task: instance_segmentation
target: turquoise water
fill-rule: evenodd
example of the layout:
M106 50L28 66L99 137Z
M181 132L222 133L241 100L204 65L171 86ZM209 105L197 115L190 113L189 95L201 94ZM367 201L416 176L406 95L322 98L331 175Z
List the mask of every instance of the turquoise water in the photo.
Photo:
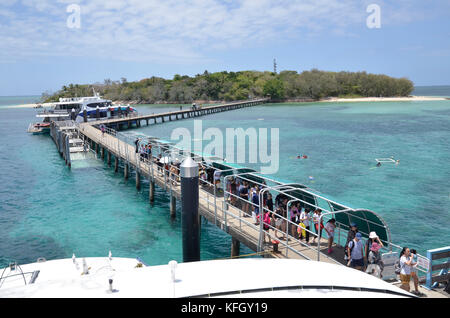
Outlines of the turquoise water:
M222 128L255 127L280 128L280 168L276 177L306 184L338 202L357 208L371 209L381 215L390 226L394 243L414 247L420 252L450 244L450 164L450 149L448 141L450 136L450 101L428 102L319 104L315 103L266 105L201 117L204 128L213 127ZM14 260L23 263L33 262L39 257L50 259L70 257L74 254L85 257L107 255L109 250L117 257L140 257L149 264L164 264L173 259L182 261L180 212L178 203L176 221L171 221L169 214L169 196L157 187L154 206L148 204L148 186L145 181L141 191L136 191L133 177L126 181L98 159L90 159L74 163L72 170L68 170L50 137L26 134L29 122L35 121L35 109L1 107L12 104L0 98L0 241L0 267ZM230 256L231 238L210 224L202 224L201 259L221 258ZM132 130L168 139L173 129L179 127L193 128L193 120L184 120ZM137 108L142 113L160 112L180 109L177 105L160 106L148 105ZM398 166L386 164L374 170L375 158L391 156L401 160ZM294 159L299 154L308 154L308 160ZM248 248L241 246L241 254L252 253ZM19 103L33 102L33 96Z
M153 265L166 264L171 260L182 261L181 225L180 202L177 203L177 218L172 222L169 213L169 197L163 190L156 188L154 206L148 203L148 184L144 180L141 191L136 191L133 176L126 182L121 173L115 174L113 170L96 158L73 163L73 170L68 170L49 136L30 135L26 132L29 122L35 121L36 109L18 108L14 109L2 107L0 111L0 218L0 268L12 261L17 261L21 264L35 262L37 258L55 259L71 257L73 253L81 257L107 256L110 249L115 257L141 257L144 262ZM230 257L231 238L211 224L203 223L201 234L201 259L205 260ZM176 106L159 107L143 106L142 111L163 112ZM250 249L241 245L241 254L253 253Z
M280 165L275 177L305 184L330 198L354 208L365 208L375 211L389 224L394 244L411 246L424 254L427 249L450 245L450 147L448 141L450 137L450 101L435 101L431 102L399 102L312 104L282 104L261 106L221 113L202 118L203 131L214 126L225 132L225 128L279 128L280 138ZM141 128L136 131L170 140L173 129L181 127L189 129L193 137L193 120L186 120ZM392 157L400 160L400 165L384 164L379 168L375 168L375 158ZM295 159L300 154L309 155L307 160ZM257 164L246 164L251 167L258 168ZM210 142L204 142L204 147Z

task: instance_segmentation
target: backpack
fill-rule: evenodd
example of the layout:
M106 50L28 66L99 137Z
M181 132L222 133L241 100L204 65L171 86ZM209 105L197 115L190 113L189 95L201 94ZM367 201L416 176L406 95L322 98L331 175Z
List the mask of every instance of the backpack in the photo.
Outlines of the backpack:
M444 291L450 294L450 280L448 280L445 288Z
M400 261L398 258L394 264L394 270L395 274L399 275L401 272L401 268Z
M348 242L347 246L344 250L344 260L348 261L346 260L350 259L348 257L348 249L350 252L350 256L355 245L354 240L353 242L353 238L352 240ZM352 243L352 247L350 247L350 243Z

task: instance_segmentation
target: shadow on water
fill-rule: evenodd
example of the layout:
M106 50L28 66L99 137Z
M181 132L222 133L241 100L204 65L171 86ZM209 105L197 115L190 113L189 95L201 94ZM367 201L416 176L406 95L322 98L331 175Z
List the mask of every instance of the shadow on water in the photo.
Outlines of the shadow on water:
M37 235L30 235L22 237L15 237L14 240L2 239L0 242L0 251L2 251L2 255L0 257L0 267L4 267L12 262L16 262L19 264L27 264L36 262L37 259L44 256L47 260L58 259L67 257L67 253L53 238L36 234Z

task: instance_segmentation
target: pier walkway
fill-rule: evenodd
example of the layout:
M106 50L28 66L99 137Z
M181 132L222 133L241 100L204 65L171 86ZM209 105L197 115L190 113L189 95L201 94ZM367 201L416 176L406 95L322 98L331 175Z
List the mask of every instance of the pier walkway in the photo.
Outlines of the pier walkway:
M199 213L210 222L214 224L227 233L231 235L234 241L241 242L250 248L263 254L269 254L273 257L284 258L317 259L317 250L314 246L310 246L296 242L294 236L290 237L287 243L284 239L285 244L279 244L278 253L274 252L269 239L266 240L267 244L261 244L260 240L261 234L259 225L255 225L251 217L241 210L227 203L223 195L215 194L213 185L206 182L205 186L199 188ZM171 198L171 213L174 213L175 201L181 199L181 192L179 180L171 173L158 166L156 156L149 160L141 158L136 151L135 146L123 140L125 136L117 137L119 133L109 128L104 135L100 130L89 124L85 123L79 125L79 131L83 137L87 139L90 147L100 154L101 158L106 159L108 164L112 166L112 157L114 157L114 171L119 172L119 160L123 162L123 173L127 180L131 174L131 168L134 172L137 190L141 188L141 178L145 177L150 181L149 196L149 202L153 201L155 184L169 193ZM342 263L323 253L327 247L327 239L322 238L320 246L321 260L333 263ZM342 247L335 247L334 257L343 259L343 251ZM238 256L237 251L234 256ZM272 233L271 237L275 239Z
M263 98L261 99L255 99L210 106L204 107L189 108L183 110L153 114L137 115L134 113L130 113L126 115L121 115L116 118L99 120L94 123L97 124L102 124L120 131L121 128L131 128L133 124L136 127L141 127L141 123L145 121L147 127L153 120L153 124L182 119L191 118L232 110L259 105L268 102L269 98Z

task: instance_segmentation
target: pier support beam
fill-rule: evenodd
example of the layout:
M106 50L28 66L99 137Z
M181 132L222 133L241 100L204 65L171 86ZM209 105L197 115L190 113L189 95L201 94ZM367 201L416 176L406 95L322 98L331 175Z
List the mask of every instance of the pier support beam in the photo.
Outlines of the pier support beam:
M100 151L101 155L101 158L104 159L105 157L105 148L103 147L102 146Z
M140 182L140 175L139 171L136 171L136 189L139 191L141 187Z
M129 176L129 167L128 163L125 163L124 166L124 176L125 180L127 180Z
M155 182L151 180L149 184L149 200L152 204L154 202L154 198L155 186Z
M115 164L114 162L114 168L115 172L118 172L119 162L119 161L118 157L115 156L114 160Z
M176 198L175 196L171 196L170 203L170 215L173 220L176 216Z
M107 162L108 166L111 166L111 152L109 151L107 151Z
M198 207L199 209L199 186L198 165L192 158L188 157L183 161L180 168L181 172L181 194L182 214L181 214L183 254L183 262L189 262L200 261L200 229Z
M240 241L236 239L233 236L231 246L231 257L236 257L240 255Z

